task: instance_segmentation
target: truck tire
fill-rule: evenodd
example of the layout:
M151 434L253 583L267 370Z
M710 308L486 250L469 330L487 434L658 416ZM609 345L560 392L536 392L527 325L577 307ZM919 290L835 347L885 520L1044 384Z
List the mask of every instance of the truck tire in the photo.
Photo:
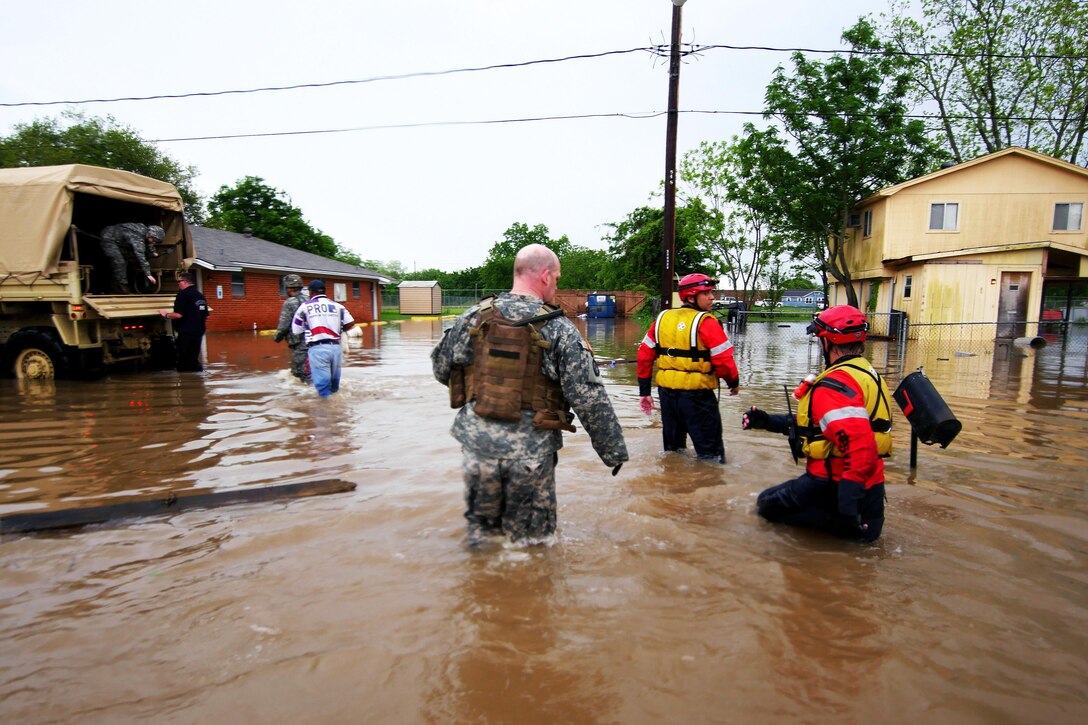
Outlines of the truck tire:
M173 337L168 335L160 335L152 338L149 352L148 365L150 369L156 370L175 369L177 362L175 341Z
M6 346L5 370L19 379L33 379L44 380L66 377L70 371L69 361L61 344L48 332L36 330L21 330L10 337Z

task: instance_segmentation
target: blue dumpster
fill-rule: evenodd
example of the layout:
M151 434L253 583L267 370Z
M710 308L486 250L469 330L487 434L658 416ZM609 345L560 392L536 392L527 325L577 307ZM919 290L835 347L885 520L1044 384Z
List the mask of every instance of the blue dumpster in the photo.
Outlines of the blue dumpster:
M587 318L615 318L616 299L614 295L600 294L595 293L587 295Z

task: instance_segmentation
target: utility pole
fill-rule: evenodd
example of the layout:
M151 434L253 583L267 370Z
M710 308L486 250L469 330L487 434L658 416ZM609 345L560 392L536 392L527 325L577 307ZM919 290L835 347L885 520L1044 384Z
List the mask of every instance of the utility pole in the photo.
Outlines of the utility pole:
M661 310L671 308L674 282L676 214L675 198L676 192L676 159L679 79L680 69L681 9L686 0L671 0L673 5L669 70L669 84L666 141L666 155L661 279Z

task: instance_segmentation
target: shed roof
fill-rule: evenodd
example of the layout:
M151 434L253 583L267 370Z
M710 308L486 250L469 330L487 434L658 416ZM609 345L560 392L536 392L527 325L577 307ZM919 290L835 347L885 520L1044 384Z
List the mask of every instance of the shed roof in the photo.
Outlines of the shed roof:
M403 281L399 283L398 288L431 288L436 287L440 284L436 281L420 281L416 280L414 281Z
M396 280L382 273L295 249L253 236L195 225L191 225L190 229L196 247L197 265L212 270L236 271L251 269L282 273L300 273L313 276L326 275L350 279L373 280L383 285L394 284Z

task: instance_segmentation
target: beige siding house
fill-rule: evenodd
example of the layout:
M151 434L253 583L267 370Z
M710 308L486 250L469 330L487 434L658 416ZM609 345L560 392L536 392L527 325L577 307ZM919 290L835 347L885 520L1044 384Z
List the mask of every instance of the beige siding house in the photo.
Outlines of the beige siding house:
M997 337L1022 336L1025 321L1037 322L1045 308L1050 319L1058 309L1067 321L1072 311L1066 301L1088 281L1088 234L1085 223L1085 208L1088 204L1088 169L1015 146L883 189L855 206L851 215L852 235L846 242L847 257L860 305L876 312L905 311L911 323L974 322L997 323ZM831 289L830 305L846 302L845 290L837 283Z

